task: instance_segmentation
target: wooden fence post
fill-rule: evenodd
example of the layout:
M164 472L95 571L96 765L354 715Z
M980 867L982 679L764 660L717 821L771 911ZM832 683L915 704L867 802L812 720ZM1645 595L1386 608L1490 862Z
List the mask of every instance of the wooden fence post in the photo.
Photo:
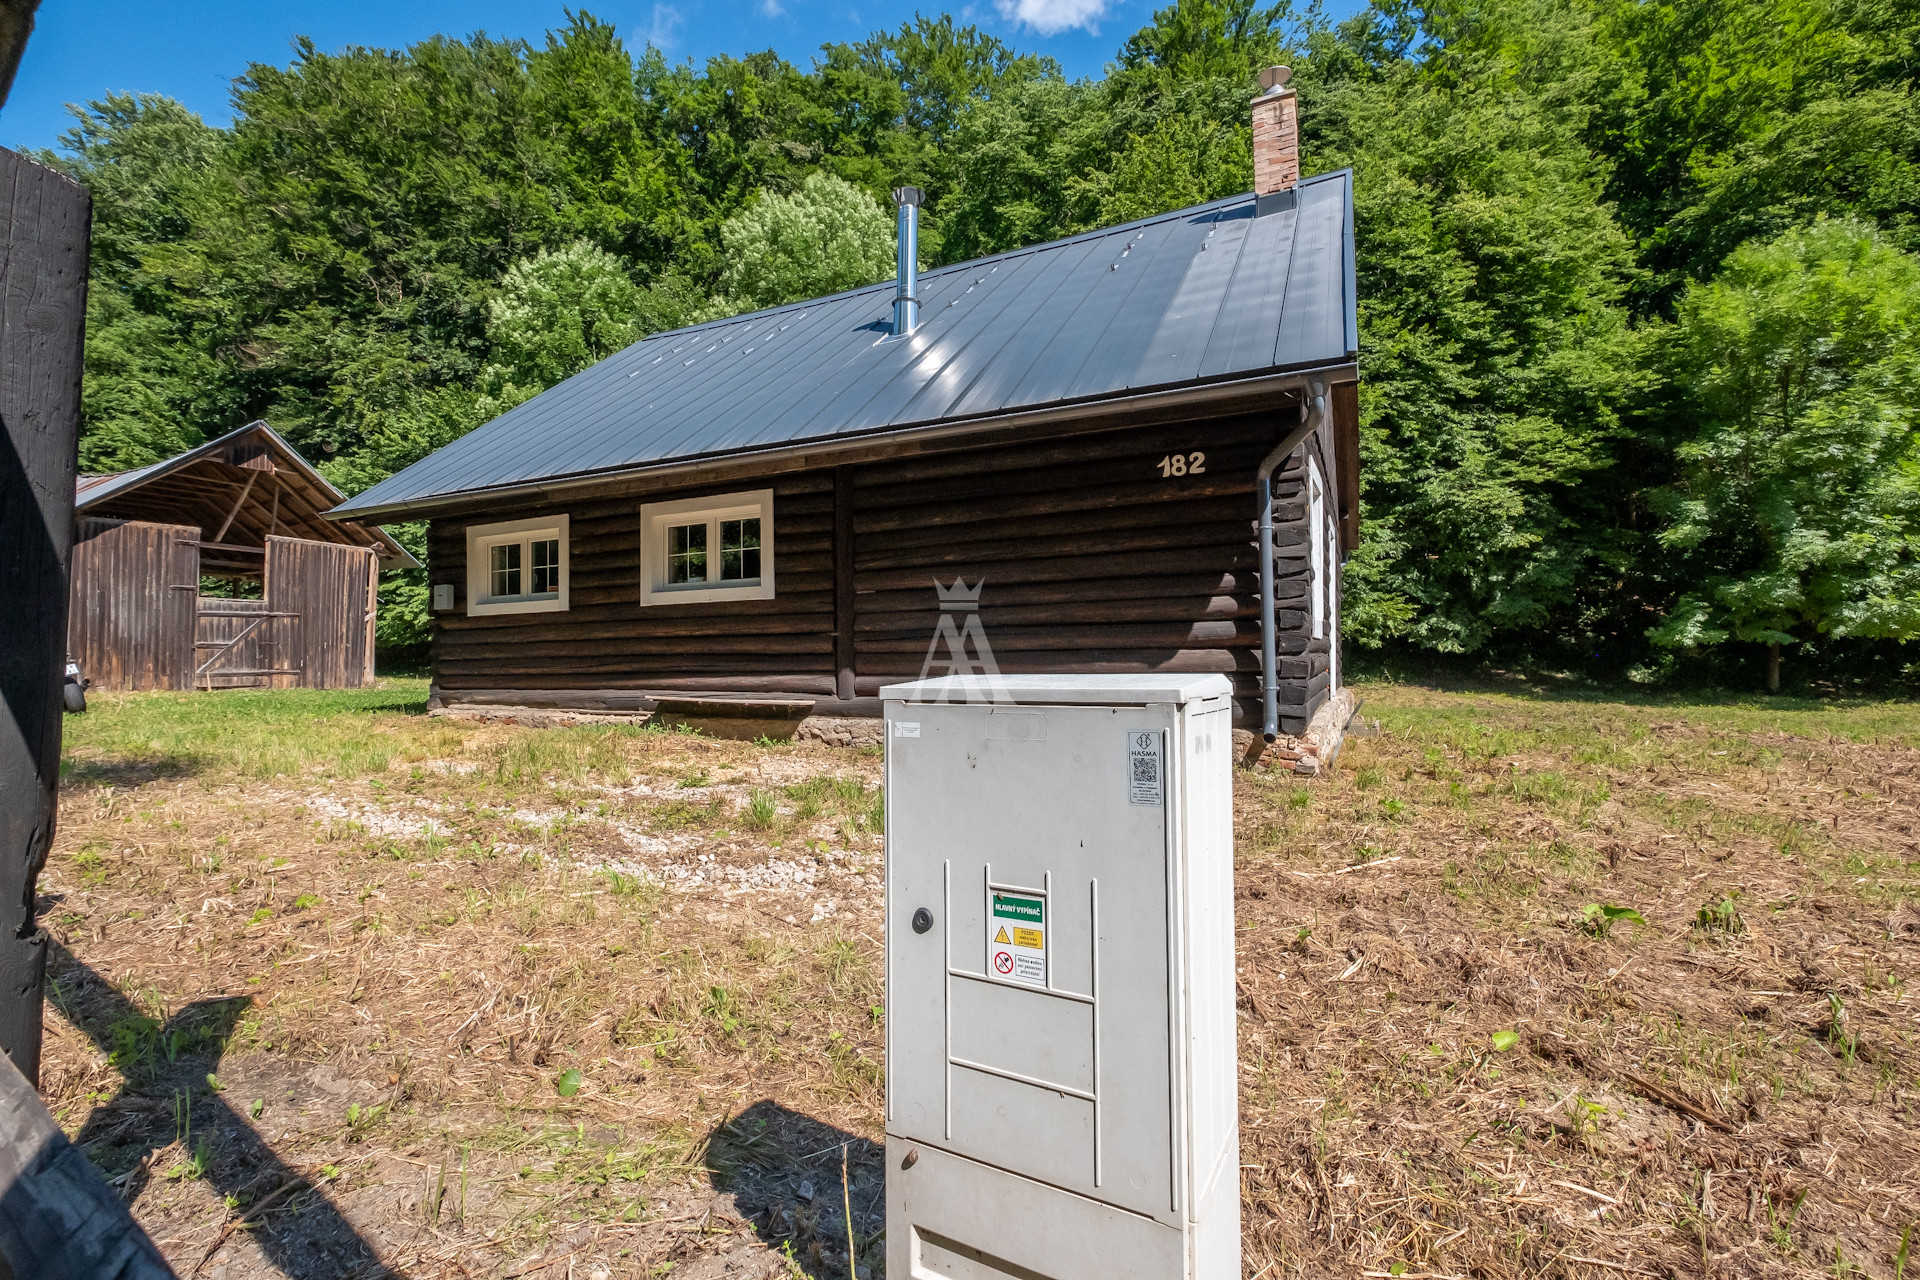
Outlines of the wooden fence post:
M0 818L0 1050L37 1086L47 937L35 918L35 888L54 833L62 726L61 722L90 227L90 196L78 183L0 148L0 376Z

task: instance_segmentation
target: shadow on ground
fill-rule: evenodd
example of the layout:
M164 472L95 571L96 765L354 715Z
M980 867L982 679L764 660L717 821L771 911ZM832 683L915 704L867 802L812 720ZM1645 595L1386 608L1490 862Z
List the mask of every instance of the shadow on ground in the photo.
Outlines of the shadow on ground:
M846 1280L849 1274L846 1206L850 1203L857 1276L876 1274L884 1258L884 1149L874 1143L769 1100L761 1100L716 1127L708 1136L705 1162L717 1190L732 1194L739 1215L750 1222L761 1242L777 1252L786 1252L805 1274L818 1280Z
M201 1175L231 1208L228 1227L201 1243L166 1250L183 1277L200 1272L250 1237L273 1268L291 1280L371 1280L392 1274L312 1179L320 1171L292 1168L280 1159L255 1128L209 1080L250 1001L247 996L199 1001L182 1008L162 1025L63 947L56 944L49 966L50 992L59 1011L112 1059L127 1081L120 1094L94 1108L75 1140L129 1202L155 1177Z

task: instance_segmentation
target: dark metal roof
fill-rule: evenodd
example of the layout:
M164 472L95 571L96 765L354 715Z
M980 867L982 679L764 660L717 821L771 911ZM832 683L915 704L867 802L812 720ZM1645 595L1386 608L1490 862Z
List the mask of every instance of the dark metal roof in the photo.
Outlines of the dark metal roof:
M649 337L494 419L329 513L339 519L396 514L482 493L564 479L621 474L820 441L834 441L1166 389L1238 382L1252 376L1351 364L1357 351L1351 173L1342 171L1301 182L1292 205L1257 216L1254 196L1235 197L1122 226L924 273L920 278L922 323L906 338L889 338L893 282Z

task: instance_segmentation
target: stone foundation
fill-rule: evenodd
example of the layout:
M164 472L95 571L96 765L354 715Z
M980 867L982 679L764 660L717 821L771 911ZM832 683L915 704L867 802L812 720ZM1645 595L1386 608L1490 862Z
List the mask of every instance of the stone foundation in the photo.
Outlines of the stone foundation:
M429 716L472 721L495 722L538 728L604 724L644 724L653 718L651 713L630 711L606 712L506 704L459 703L428 708Z
M1282 735L1271 745L1262 743L1258 734L1242 729L1234 731L1235 752L1245 768L1287 769L1310 776L1330 768L1339 752L1347 725L1358 705L1352 690L1342 687L1319 708L1303 735ZM647 711L606 711L505 704L460 703L430 708L429 714L457 719L501 722L529 727L560 727L600 724L645 724L657 718L667 722L681 717L659 717ZM787 736L782 730L790 727L792 741L840 747L878 749L884 745L884 721L878 718L810 715L781 725L753 723L751 732L714 732L723 726L699 723L694 726L719 737L769 736L779 740Z
M643 724L657 720L663 723L682 722L716 737L755 737L762 736L850 748L880 748L884 742L884 720L870 717L809 716L779 725L754 723L750 732L729 732L730 726L695 721L688 717L662 716L652 712L626 711L601 711L508 704L459 703L430 708L429 715L454 719L495 722L530 727L561 727L602 724Z
M862 748L880 748L884 743L885 722L881 719L869 717L837 717L810 715L801 721L795 736L796 741L821 743L836 746Z
M1297 735L1282 734L1271 744L1266 744L1257 733L1246 730L1235 730L1235 750L1245 768L1289 769L1298 774L1315 775L1331 767L1341 747L1347 725L1357 708L1357 700L1351 689L1343 687L1335 691L1317 710L1304 733Z

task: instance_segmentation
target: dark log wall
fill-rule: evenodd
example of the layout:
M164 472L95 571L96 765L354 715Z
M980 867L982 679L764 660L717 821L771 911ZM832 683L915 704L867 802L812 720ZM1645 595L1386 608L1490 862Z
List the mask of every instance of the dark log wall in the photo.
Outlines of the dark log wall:
M441 689L511 688L522 689L634 688L775 691L831 697L835 694L834 658L833 472L815 471L761 481L577 499L563 506L500 506L470 520L437 520L431 525L429 555L432 582L456 584L458 608L438 616L434 668ZM756 488L774 489L775 599L640 606L640 502ZM560 509L569 515L569 607L567 612L466 616L465 530L469 523L493 523Z
M920 676L941 613L933 581L982 580L979 616L1001 671L1216 672L1232 676L1244 721L1259 697L1259 617L1253 476L1286 424L1266 414L874 464L855 471L856 649L859 693L872 694L889 681ZM1308 637L1307 544L1303 462L1296 458L1281 473L1275 489L1280 572L1276 608L1281 640L1283 718L1303 724L1325 687L1324 641L1318 658ZM1160 462L1177 454L1187 461L1187 475L1162 477ZM1191 469L1195 453L1205 455L1199 475Z
M455 586L458 607L439 616L434 671L442 697L510 698L514 691L691 690L801 694L822 700L817 709L873 713L880 686L920 675L941 614L934 584L985 579L979 616L1002 671L1221 672L1233 678L1243 723L1259 714L1259 632L1253 490L1254 470L1298 410L1054 438L672 490L621 484L559 504L505 506L432 522L430 580ZM774 488L776 599L751 602L640 607L640 503L769 486ZM465 527L561 510L570 519L570 609L564 613L465 615ZM1310 639L1307 508L1303 449L1277 477L1276 512L1283 729L1298 732L1327 693L1328 641ZM1305 446L1319 451L1330 527L1340 518L1330 430ZM1160 461L1179 453L1188 474L1162 476ZM1328 564L1339 563L1338 541L1329 544Z

